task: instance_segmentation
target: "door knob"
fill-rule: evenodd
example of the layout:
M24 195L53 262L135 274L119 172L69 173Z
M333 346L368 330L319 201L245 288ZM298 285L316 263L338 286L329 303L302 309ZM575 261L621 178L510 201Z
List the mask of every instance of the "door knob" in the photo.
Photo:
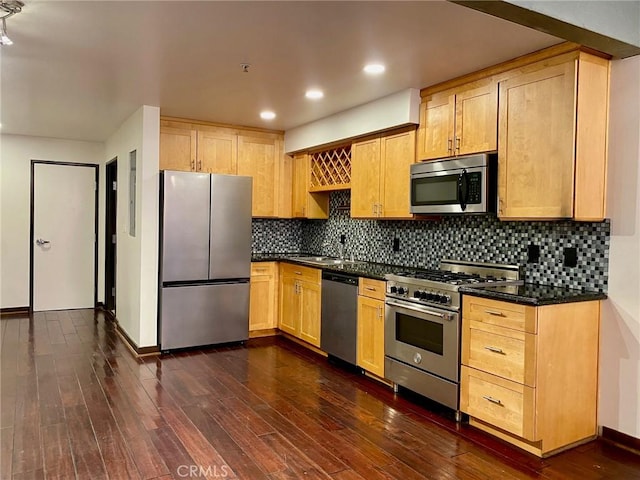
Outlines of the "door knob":
M36 244L39 246L43 246L51 244L50 243L50 241L39 238L39 239L36 240Z

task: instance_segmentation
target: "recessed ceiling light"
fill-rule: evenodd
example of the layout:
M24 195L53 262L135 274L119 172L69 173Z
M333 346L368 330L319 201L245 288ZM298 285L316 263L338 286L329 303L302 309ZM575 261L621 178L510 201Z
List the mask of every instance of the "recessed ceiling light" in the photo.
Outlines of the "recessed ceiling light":
M311 89L306 91L305 96L306 98L311 99L320 99L324 97L324 93L321 90L317 89Z
M276 114L274 112L270 111L264 111L260 113L260 117L265 120L271 120L275 118L276 116Z
M380 74L384 72L386 67L382 64L367 64L363 69L365 73L372 74Z

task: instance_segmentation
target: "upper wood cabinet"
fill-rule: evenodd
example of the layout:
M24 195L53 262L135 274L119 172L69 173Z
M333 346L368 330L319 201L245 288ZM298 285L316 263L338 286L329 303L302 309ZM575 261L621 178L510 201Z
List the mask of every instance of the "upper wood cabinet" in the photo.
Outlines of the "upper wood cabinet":
M277 216L278 202L277 181L279 177L279 166L278 158L282 156L280 144L276 138L244 135L238 135L238 160L237 175L253 176L252 205L252 213L254 217L270 217Z
M602 220L605 215L606 147L609 65L609 61L580 51L531 65L518 74L500 82L499 137L499 195L498 214L501 219L542 219L573 218L577 220Z
M237 174L237 160L238 156L237 149L238 142L237 135L229 133L217 131L199 130L197 133L198 137L197 150L197 170L202 172L222 174Z
M293 159L293 176L292 199L292 217L297 218L324 219L328 218L329 210L329 193L310 193L310 159L308 154L304 153L302 154L296 154Z
M412 218L409 209L409 182L410 166L415 160L415 128L409 128L396 133L381 135L354 142L351 151L351 217L358 218Z
M426 160L497 150L497 111L498 89L495 79L486 79L448 90L424 96L420 108L420 122L417 138L417 160Z
M291 217L291 158L283 154L283 137L281 133L253 130L236 127L184 121L164 117L160 125L160 169L205 172L219 174L244 175L253 177L252 213L254 217Z
M197 131L187 126L182 128L178 127L163 126L161 122L160 136L159 169L163 170L196 171L197 140Z

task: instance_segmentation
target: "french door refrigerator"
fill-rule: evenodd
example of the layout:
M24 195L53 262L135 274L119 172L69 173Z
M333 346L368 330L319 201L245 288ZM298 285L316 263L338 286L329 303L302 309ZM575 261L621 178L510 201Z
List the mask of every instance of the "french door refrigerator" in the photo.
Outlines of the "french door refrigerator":
M162 351L181 348L246 340L248 336L250 263L251 259L251 221L252 177L174 171L161 171L160 214L160 250L159 343Z

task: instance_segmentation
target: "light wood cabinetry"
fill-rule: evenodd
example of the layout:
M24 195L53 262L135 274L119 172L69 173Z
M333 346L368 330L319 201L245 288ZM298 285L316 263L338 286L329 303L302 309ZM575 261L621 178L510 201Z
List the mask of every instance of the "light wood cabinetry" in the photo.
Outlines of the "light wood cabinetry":
M250 291L250 305L249 330L254 331L271 329L275 329L278 325L277 319L278 303L278 268L276 262L254 262L251 266Z
M321 303L321 270L282 262L280 266L280 315L279 328L283 331L303 340L316 347L320 346L321 317L320 313Z
M160 132L160 169L164 169L251 176L253 180L252 213L254 217L291 217L291 166L292 158L283 154L283 135L278 132L262 131L165 117L161 119Z
M357 365L384 379L384 310L385 282L366 278L360 278L359 285L357 311Z
M596 416L600 301L594 301L534 307L464 295L463 299L462 354L460 409L470 415L470 423L539 456L545 456L593 438L596 434Z
M279 158L282 157L281 145L277 138L270 136L238 135L238 158L237 175L253 176L252 205L252 213L254 217L270 217L277 216L279 197L277 188L280 170Z
M180 127L172 126L163 126L161 121L160 138L159 167L162 170L195 171L196 167L197 141L197 131L189 126Z
M604 207L606 172L606 143L609 65L608 60L579 52L529 66L519 74L500 82L499 145L499 197L498 214L501 219L540 219L573 218L580 220L602 220L605 214Z
M215 130L206 130L200 129L197 133L197 170L202 172L233 175L237 174L237 135L228 132Z
M322 219L328 218L329 210L329 193L310 193L310 158L307 153L293 155L293 162L292 210L292 217L297 218Z
M351 218L412 218L409 202L409 182L410 166L415 160L415 128L409 128L398 132L364 139L353 143L351 151Z
M420 108L420 123L417 134L417 159L426 160L497 150L497 133L498 91L497 82L493 79L486 79L453 89L424 96Z

